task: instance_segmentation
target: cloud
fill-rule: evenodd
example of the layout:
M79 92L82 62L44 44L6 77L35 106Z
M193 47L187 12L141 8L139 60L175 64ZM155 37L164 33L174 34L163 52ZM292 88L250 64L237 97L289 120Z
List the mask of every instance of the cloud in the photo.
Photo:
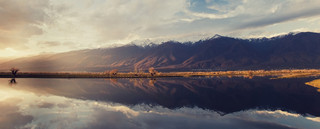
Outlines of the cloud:
M2 112L0 115L0 128L3 129L9 129L20 128L27 124L28 123L32 122L33 118L33 116L29 115L23 115L23 114L19 112L19 107L15 104L21 101L20 99L9 98L9 99L4 100L0 101L0 109Z
M235 29L251 28L262 27L274 24L285 22L302 18L306 18L320 15L320 8L316 6L316 5L320 4L320 2L318 2L307 0L309 1L288 1L276 3L274 1L269 8L262 8L266 10L264 12L257 10L261 13L251 14L252 16L243 17L243 19L246 18L242 24L236 25ZM243 8L247 8L251 5L249 4L250 5L243 6ZM246 11L248 15L249 14L248 12L254 10L248 10L250 11Z
M289 32L304 27L306 31L312 31L316 28L320 27L319 20L312 21L313 26L302 26L311 24L309 19L316 19L320 17L319 1L315 0L275 0L271 1L259 0L151 0L67 0L35 0L31 1L25 0L22 2L18 0L0 0L0 49L11 48L16 50L29 49L26 53L56 52L60 52L81 49L109 47L113 44L125 44L135 41L145 41L147 40L160 42L175 39L173 40L184 41L192 35L192 41L204 38L202 35L212 36L216 34L229 36L248 37L252 37L252 33L259 32L262 36L266 36ZM56 49L48 49L53 46ZM294 22L297 24L290 24Z
M43 25L46 20L48 19L45 10L49 5L48 0L36 0L32 1L26 0L20 1L22 0L9 0L11 1L4 0L0 0L0 17L1 15L0 24L0 48L5 48L9 47L14 48L26 48L25 44L30 36L37 35L41 35L43 32L39 26Z
M132 115L125 110L111 110L100 107L96 107L93 114L92 119L90 119L85 128L105 129L106 128L119 129L123 128L138 129L156 128L163 129L173 129L178 128L191 129L196 128L200 129L215 128L240 128L253 129L257 128L262 129L267 129L271 128L276 129L295 129L295 128L275 122L270 121L274 118L269 116L269 121L259 120L261 119L254 120L250 118L256 115L244 113L234 114L226 116L220 116L216 113L195 108L196 109L184 108L173 110L168 110L164 108L158 107L151 108L151 111L149 112L142 111L141 109L137 109L138 115ZM145 106L140 108L146 108ZM249 116L241 117L245 115ZM133 109L128 109L129 110Z
M107 128L114 129L137 129L141 128L141 125L140 125L129 118L122 112L116 111L108 111L100 108L96 108L94 113L93 114L93 118L90 122L89 120L87 127L83 127L85 128L104 129L109 129ZM105 122L102 122L103 121ZM119 124L120 123L122 124Z
M185 0L175 0L177 1L165 0L160 1L158 0L143 0L139 1L131 0L112 0L108 1L105 1L98 3L99 5L90 4L88 10L89 12L87 16L81 17L83 16L77 18L83 19L83 23L96 30L98 35L101 40L105 41L112 40L116 40L131 39L143 37L148 33L157 33L157 29L162 27L163 25L171 23L178 20L176 14L183 11L186 5Z
M38 44L39 46L44 48L49 47L55 47L61 45L61 43L60 42L52 41L47 41L45 42L39 42Z
M284 125L270 122L264 121L247 120L241 119L236 119L234 122L238 124L239 124L238 127L245 126L246 128L250 128L255 129L255 128L262 129L296 129L298 128L291 127Z
M0 115L0 128L85 128L106 129L110 128L117 129L124 129L128 128L133 129L147 129L151 128L166 129L182 128L189 129L198 128L196 129L219 128L237 128L254 129L259 128L263 129L267 128L280 129L309 128L314 128L319 126L319 123L315 121L316 117L309 121L310 117L304 117L300 115L279 110L275 111L257 110L252 110L242 111L222 116L214 111L194 107L194 108L183 107L175 109L170 109L160 106L153 105L153 106L144 104L127 106L119 103L107 102L83 99L75 99L59 96L29 92L22 89L12 89L2 85L1 90L0 110L3 111Z
M35 105L39 108L48 108L49 109L54 107L56 105L54 103L42 102L40 103L37 105Z

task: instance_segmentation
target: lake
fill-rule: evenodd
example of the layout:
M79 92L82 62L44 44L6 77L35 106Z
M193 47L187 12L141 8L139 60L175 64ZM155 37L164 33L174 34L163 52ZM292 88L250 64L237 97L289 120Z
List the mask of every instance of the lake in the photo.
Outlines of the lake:
M251 79L240 77L227 78L227 77L202 78L182 78L132 79L46 79L18 78L14 80L7 78L0 79L0 129L22 128L41 129L62 129L71 128L80 129L84 128L101 129L173 129L177 128L182 129L210 129L214 128L221 129L235 128L240 129L293 129L297 128L310 129L315 129L320 128L320 94L315 87L303 84L317 78L273 79L266 77L255 77Z

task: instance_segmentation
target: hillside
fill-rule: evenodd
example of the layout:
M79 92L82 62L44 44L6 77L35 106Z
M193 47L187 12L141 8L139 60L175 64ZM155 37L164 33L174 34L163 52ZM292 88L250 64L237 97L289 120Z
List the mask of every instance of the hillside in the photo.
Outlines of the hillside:
M228 70L251 69L272 69L295 68L320 68L320 33L304 32L295 34L291 33L286 35L271 38L251 39L241 39L229 37L217 36L213 38L199 41L194 43L183 43L170 41L157 45L151 45L143 47L135 45L128 45L114 48L96 49L73 51L64 53L43 55L25 58L21 58L2 63L0 70L5 71L12 67L17 67L24 71L85 71L94 72L104 71L110 69L118 69L121 71L134 71L134 69L141 69L146 70L150 67L154 67L160 71L183 71L206 70Z

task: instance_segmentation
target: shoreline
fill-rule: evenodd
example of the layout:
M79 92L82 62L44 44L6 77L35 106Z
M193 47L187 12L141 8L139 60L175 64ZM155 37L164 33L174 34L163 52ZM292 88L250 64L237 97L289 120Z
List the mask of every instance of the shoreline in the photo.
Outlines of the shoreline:
M116 73L94 72L18 72L16 76L14 76L9 72L0 72L0 78L156 78L179 77L217 77L221 76L234 77L242 77L251 78L257 76L272 76L271 80L272 79L289 78L312 77L313 76L320 76L320 69L285 69L281 70L252 70L230 71L226 71L204 72L157 72L156 74L146 73L136 73L132 72L126 73Z

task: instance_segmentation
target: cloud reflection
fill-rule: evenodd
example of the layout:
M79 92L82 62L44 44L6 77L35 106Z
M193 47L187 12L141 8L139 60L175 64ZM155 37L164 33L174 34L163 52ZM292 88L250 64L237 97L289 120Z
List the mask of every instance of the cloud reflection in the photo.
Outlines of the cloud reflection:
M0 97L0 110L4 112L0 116L0 128L47 128L51 129L60 128L83 128L106 129L110 128L115 129L124 129L128 128L133 129L146 129L150 128L161 129L171 129L178 128L191 129L195 128L199 129L216 128L236 128L257 129L255 128L267 129L271 128L276 129L313 128L320 126L320 122L313 121L300 115L279 110L275 111L259 110L254 110L242 111L221 116L219 113L209 110L202 109L197 107L193 108L184 107L176 109L171 109L160 106L153 106L146 104L140 104L133 106L127 106L117 103L103 102L99 101L75 99L52 95L41 95L25 91L20 91L13 89L16 87L6 87L0 86L0 90L4 92L0 92L0 96L6 96L6 100ZM3 94L6 92L11 94Z
M16 80L20 83L15 88L22 91L28 91L43 95L50 95L63 96L69 98L88 100L93 100L117 103L129 106L143 104L159 105L171 109L175 109L183 107L197 107L217 111L222 115L252 109L270 109L275 110L279 109L290 112L293 111L299 114L305 115L310 114L316 116L320 116L320 112L316 107L320 107L320 95L314 87L307 86L303 84L311 79L286 79L270 80L267 78L246 79L242 78L224 78L190 79L176 78L174 79L157 79L156 81L147 79L120 79L116 80L92 79L22 79ZM59 104L63 107L68 105Z
M22 101L21 99L13 98L9 98L11 99L7 99L0 101L0 112L1 110L0 117L0 128L3 129L8 129L21 128L28 123L30 123L33 119L34 117L30 115L26 115L20 112L19 107L20 109L19 105L15 104Z

